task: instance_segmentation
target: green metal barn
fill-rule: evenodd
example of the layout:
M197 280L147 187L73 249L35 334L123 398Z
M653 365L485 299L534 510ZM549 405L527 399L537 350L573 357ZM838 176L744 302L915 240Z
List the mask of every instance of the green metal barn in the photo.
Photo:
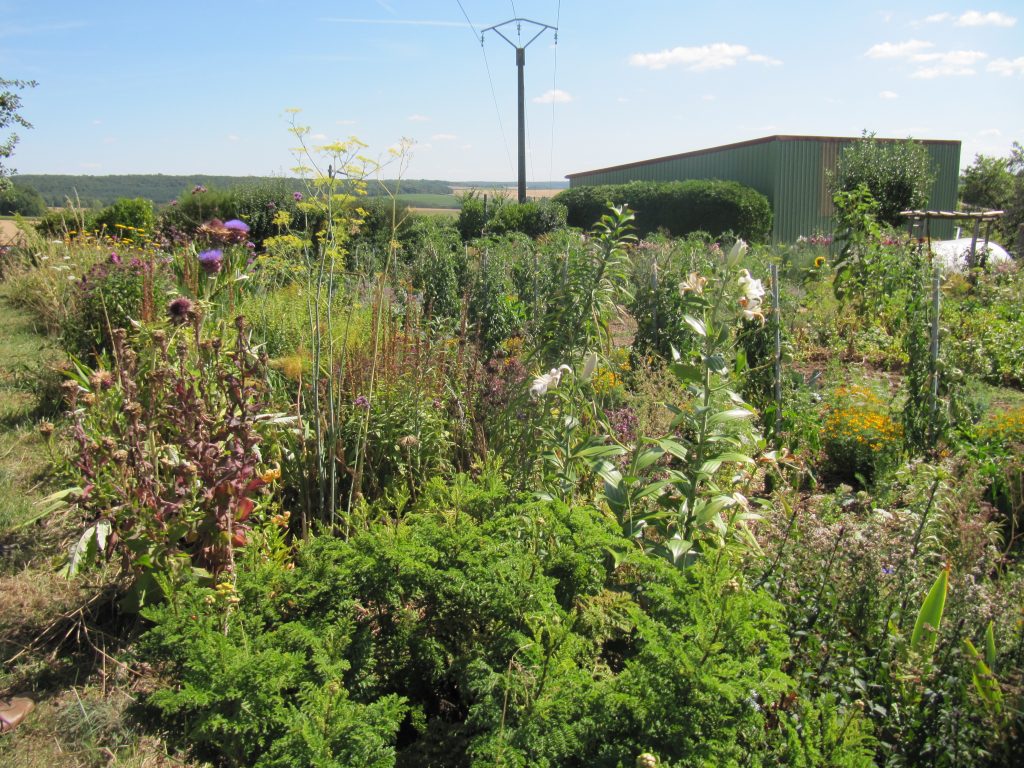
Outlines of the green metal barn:
M737 181L758 190L768 198L774 213L773 242L792 242L802 235L831 232L833 209L825 174L834 170L842 149L859 140L852 137L831 137L776 135L748 141L569 175L570 187L626 183L632 181L669 181L693 179L717 179ZM927 206L931 210L954 210L956 206L961 143L953 140L922 140L932 160L936 175ZM937 222L932 225L932 237L946 239L953 237L953 222ZM891 139L876 139L883 142L903 140Z

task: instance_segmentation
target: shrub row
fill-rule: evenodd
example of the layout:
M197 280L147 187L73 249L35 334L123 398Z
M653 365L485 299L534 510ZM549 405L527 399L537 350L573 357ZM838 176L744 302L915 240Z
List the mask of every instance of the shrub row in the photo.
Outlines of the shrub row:
M667 182L650 182L638 181L617 185L600 185L571 188L553 198L568 208L567 223L572 226L587 228L605 212L608 203L627 204L636 212L636 231L640 237L661 229L673 236L683 236L698 231L706 231L716 236L728 231L751 242L762 242L768 239L772 228L772 211L767 198L755 190L737 182L716 180L690 180Z

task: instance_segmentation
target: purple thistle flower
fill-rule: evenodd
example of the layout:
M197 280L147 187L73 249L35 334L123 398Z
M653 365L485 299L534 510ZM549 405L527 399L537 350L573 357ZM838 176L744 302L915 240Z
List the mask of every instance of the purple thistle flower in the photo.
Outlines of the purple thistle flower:
M111 264L117 265L121 264L121 260L119 256L116 252L111 252L109 255L109 260Z
M245 247L250 250L254 250L255 248L255 244L251 241L249 241L245 243Z
M250 231L250 227L244 222L238 219L233 219L223 223L225 228L236 232L248 233Z
M206 187L200 184L196 184L193 189L192 192L193 195L200 194L207 192Z
M296 202L298 202L302 201L303 197L302 193L297 191L293 193L293 197Z
M192 303L188 298L182 297L178 297L170 302L167 309L169 315L172 322L176 324L182 324L187 320L192 311L193 307Z
M214 249L202 252L198 255L198 260L200 265L207 275L215 275L221 271L223 259L223 254L221 250L217 249Z

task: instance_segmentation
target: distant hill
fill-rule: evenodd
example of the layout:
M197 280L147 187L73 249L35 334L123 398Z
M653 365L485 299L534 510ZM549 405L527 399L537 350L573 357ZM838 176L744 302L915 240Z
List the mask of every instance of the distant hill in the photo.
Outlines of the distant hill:
M277 183L283 182L295 191L305 191L305 184L301 179L252 176L178 175L149 174L92 176L88 175L20 174L12 178L16 183L36 190L50 206L63 206L69 198L87 207L107 206L120 198L143 198L151 200L158 206L167 204L199 185L212 189L228 189L233 187L273 181ZM451 195L453 187L446 181L405 179L400 182L385 179L384 184L390 189L399 188L402 195ZM372 196L386 194L379 184L369 184L367 193Z

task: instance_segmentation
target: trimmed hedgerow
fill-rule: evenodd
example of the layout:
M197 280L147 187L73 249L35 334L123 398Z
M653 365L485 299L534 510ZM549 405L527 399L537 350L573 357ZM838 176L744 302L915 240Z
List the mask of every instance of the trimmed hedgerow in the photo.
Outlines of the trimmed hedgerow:
M610 202L617 205L628 204L636 213L635 229L639 237L661 229L673 236L683 236L698 231L706 231L716 236L725 232L730 232L749 241L760 242L769 239L772 227L772 210L767 198L759 192L738 182L717 180L690 180L667 182L636 181L618 185L585 186L566 190L553 198L568 208L567 223L572 226L587 228L603 214Z

